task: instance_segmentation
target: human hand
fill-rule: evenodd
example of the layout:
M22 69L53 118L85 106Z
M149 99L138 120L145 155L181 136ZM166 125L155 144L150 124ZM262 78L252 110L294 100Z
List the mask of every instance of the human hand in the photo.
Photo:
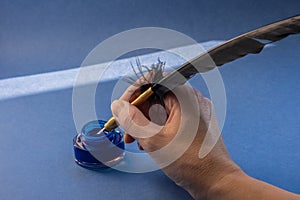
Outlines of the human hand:
M210 189L221 179L231 173L241 172L240 168L231 160L223 143L215 113L211 101L203 96L196 90L188 86L181 86L177 88L171 93L166 94L163 100L164 106L160 105L158 100L149 101L138 108L132 105L128 102L133 100L140 92L138 87L134 85L127 89L127 90L119 100L113 102L111 106L112 112L115 118L125 131L124 140L128 143L137 140L141 148L145 150L170 178L177 184L185 189L195 198L201 198L205 199L209 194ZM205 156L199 156L199 151L201 147L205 148L207 146L212 150Z

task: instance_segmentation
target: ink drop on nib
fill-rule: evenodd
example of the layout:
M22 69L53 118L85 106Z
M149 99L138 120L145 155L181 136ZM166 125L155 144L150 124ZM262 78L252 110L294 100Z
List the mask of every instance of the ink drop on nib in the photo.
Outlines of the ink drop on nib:
M97 121L92 121L85 124L80 133L76 135L73 141L75 160L76 163L83 167L93 169L104 169L115 165L123 159L124 155L124 147L123 134L118 130L114 130L109 132L104 129L104 125L107 121L99 120L95 120Z

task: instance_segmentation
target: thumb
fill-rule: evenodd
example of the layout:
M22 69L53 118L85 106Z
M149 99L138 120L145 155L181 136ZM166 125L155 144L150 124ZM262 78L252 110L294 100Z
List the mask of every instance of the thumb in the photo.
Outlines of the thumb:
M133 137L136 138L147 138L153 136L158 133L160 132L163 127L156 124L148 120L140 110L136 107L125 101L121 100L116 100L111 104L111 108L113 115L116 119L120 126L129 134Z

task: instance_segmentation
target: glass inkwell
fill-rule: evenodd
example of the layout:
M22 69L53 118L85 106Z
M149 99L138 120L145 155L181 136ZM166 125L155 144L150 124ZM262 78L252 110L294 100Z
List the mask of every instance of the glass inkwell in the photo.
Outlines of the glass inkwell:
M123 136L122 132L118 129L113 130L110 132L105 131L100 133L99 131L103 128L106 121L100 120L96 120L87 123L83 127L81 132L76 135L73 141L74 150L75 158L75 162L79 165L86 168L93 169L103 169L108 168L117 164L123 159L125 153L124 150L124 143Z

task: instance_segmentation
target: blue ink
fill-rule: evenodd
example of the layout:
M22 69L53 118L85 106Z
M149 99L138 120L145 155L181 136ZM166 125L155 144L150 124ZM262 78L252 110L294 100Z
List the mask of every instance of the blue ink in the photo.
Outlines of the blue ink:
M114 130L110 132L104 131L99 133L103 128L106 121L100 120L96 120L87 123L82 129L81 133L77 134L74 139L73 142L75 158L75 162L81 166L86 168L95 169L102 169L110 167L117 164L123 159L124 155L124 147L123 134L118 130Z

